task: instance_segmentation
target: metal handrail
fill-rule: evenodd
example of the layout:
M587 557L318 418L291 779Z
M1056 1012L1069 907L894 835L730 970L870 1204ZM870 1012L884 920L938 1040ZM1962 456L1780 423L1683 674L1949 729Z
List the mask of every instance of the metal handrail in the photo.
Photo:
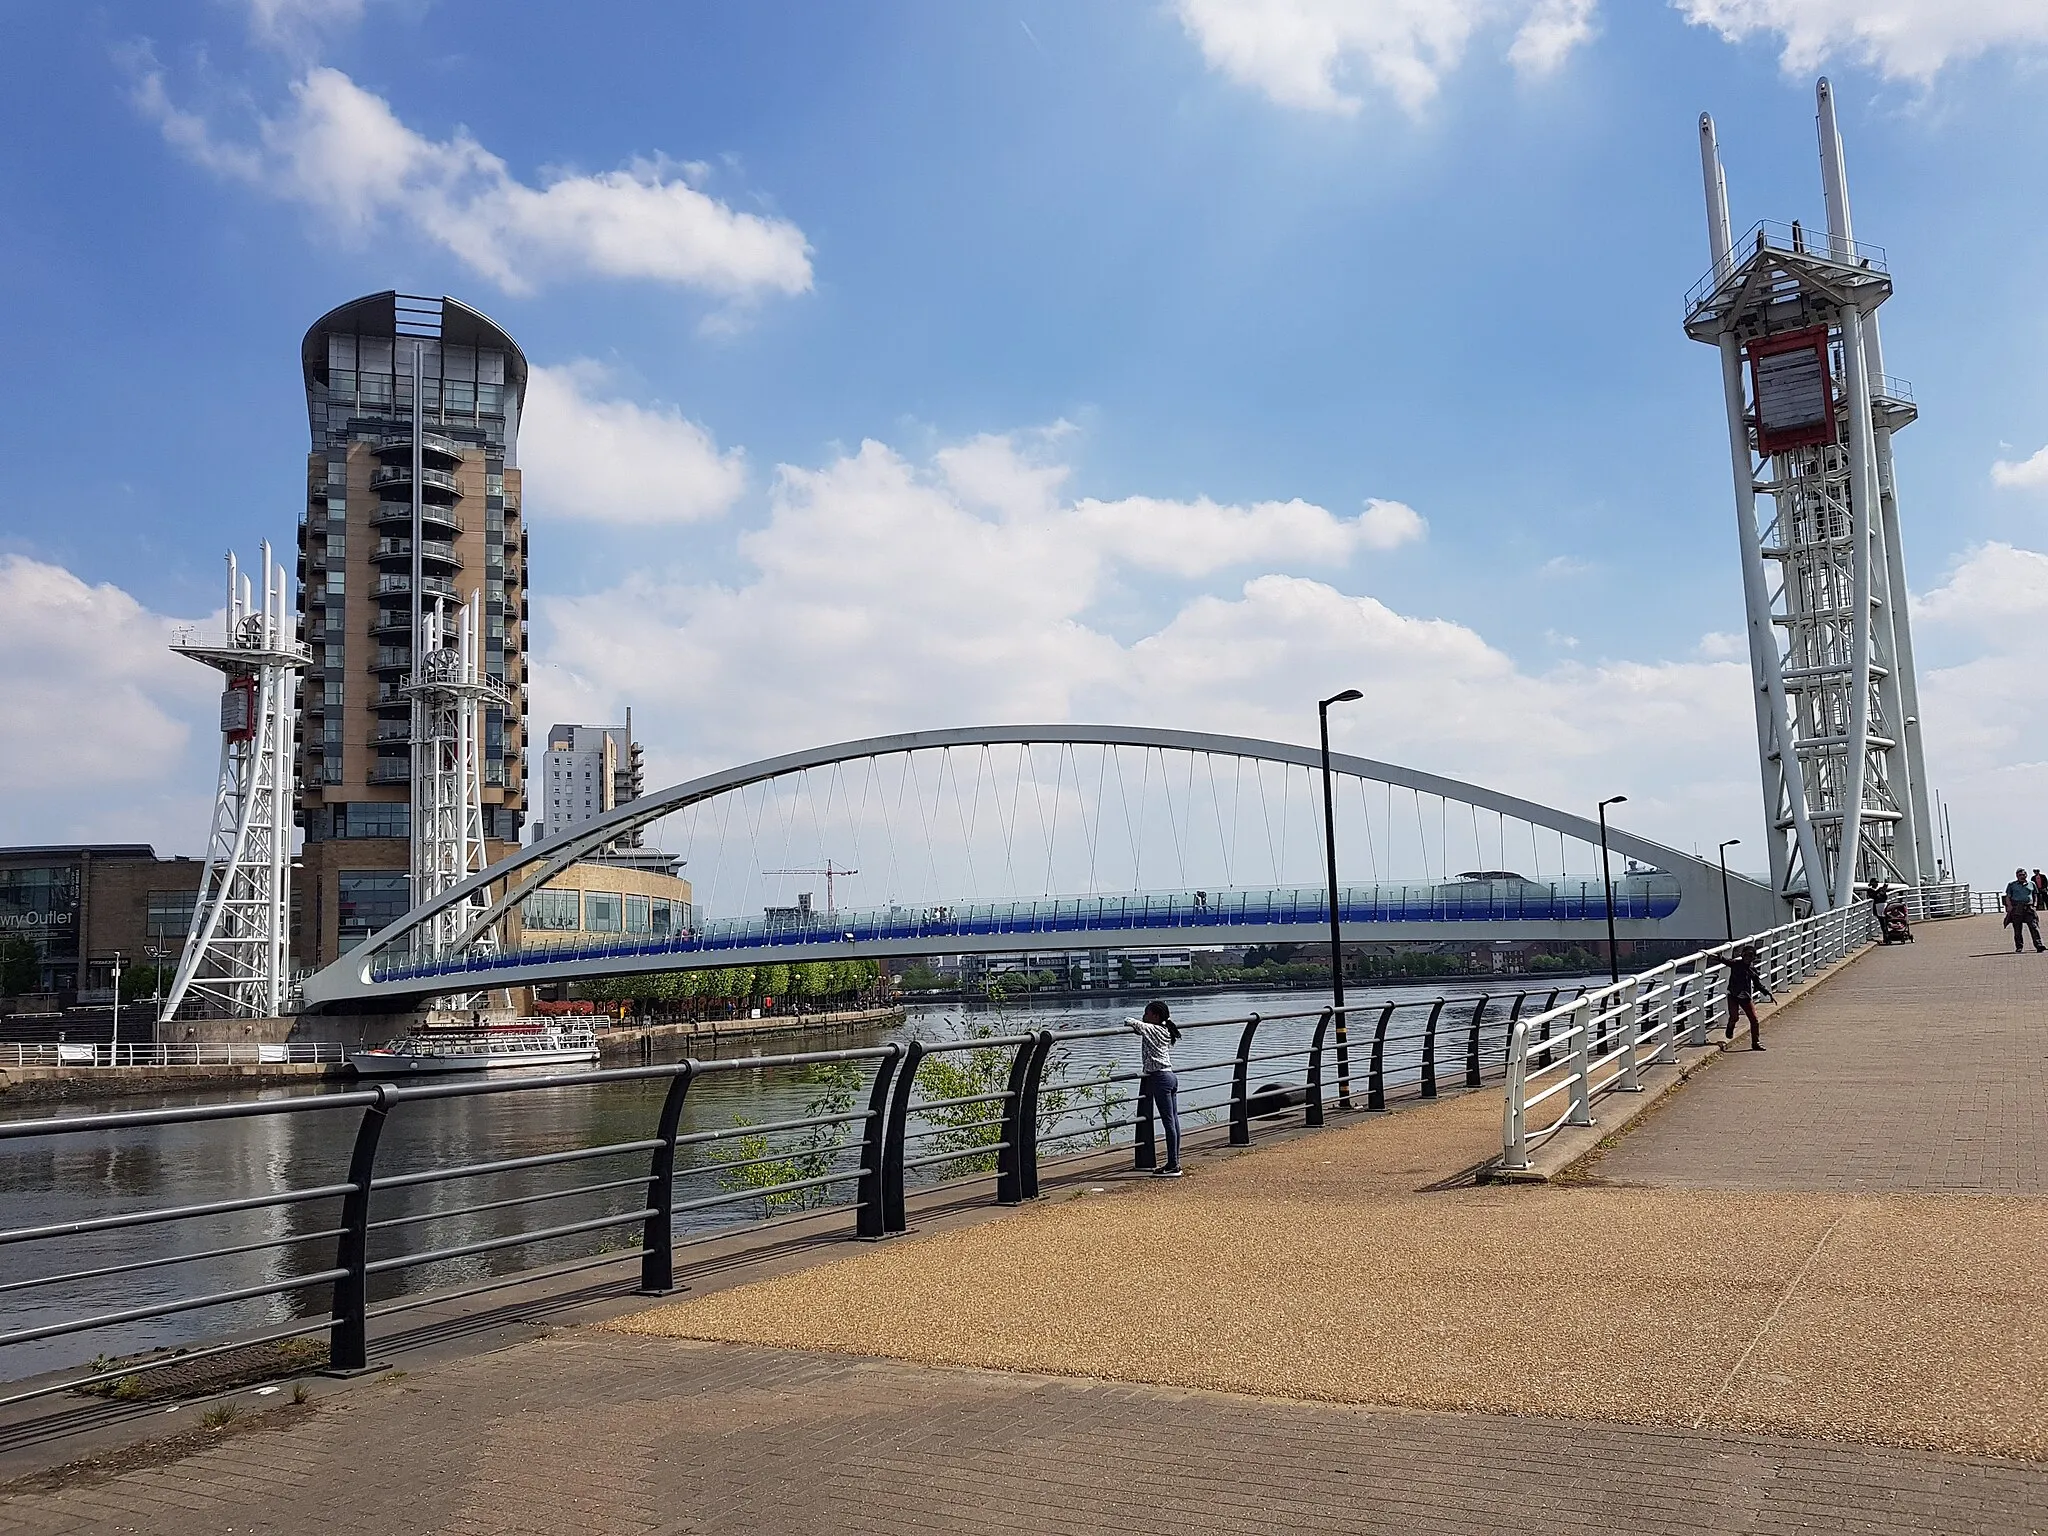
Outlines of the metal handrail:
M1706 1046L1713 1021L1726 1005L1728 970L1720 962L1743 944L1757 948L1759 974L1767 993L1797 983L1878 939L1879 917L1870 902L1860 900L1734 941L1706 948L1585 994L1561 1006L1514 1022L1508 1046L1504 1089L1502 1170L1521 1171L1531 1167L1531 1152L1569 1126L1591 1127L1593 1100L1611 1092L1642 1092L1642 1068L1676 1061L1679 1045ZM1977 910L1971 890L1963 884L1900 888L1914 921L1959 915ZM1570 1096L1564 1113L1545 1123L1532 1123L1531 1112L1561 1094Z

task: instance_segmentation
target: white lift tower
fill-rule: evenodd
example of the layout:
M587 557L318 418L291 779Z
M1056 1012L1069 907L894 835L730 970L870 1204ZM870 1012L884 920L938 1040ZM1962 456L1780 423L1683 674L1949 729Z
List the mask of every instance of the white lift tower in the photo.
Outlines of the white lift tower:
M221 749L207 867L175 979L162 1002L158 1023L170 1022L185 1005L205 1016L265 1018L281 1014L290 984L288 937L296 673L308 663L308 650L288 634L287 574L262 544L263 587L260 602L230 552L225 637L219 645L180 640L172 649L223 672L228 680L221 702Z
M1817 86L1819 145L1827 227L1825 233L1765 222L1734 238L1713 120L1704 114L1699 123L1712 268L1687 297L1686 333L1720 350L1741 554L1758 739L1774 888L1788 900L1804 897L1816 911L1845 905L1863 881L1918 883L1937 879L1890 439L1917 416L1909 388L1885 375L1875 310L1893 291L1882 249L1855 240L1832 90L1824 78Z
M446 627L442 599L436 598L423 612L415 642L414 676L406 688L412 702L412 901L417 907L485 868L481 757L481 711L488 704L504 704L505 690L482 673L478 599L473 598L456 612L452 635ZM489 904L487 892L482 891L446 909L420 930L421 958L493 948L490 932L470 933Z

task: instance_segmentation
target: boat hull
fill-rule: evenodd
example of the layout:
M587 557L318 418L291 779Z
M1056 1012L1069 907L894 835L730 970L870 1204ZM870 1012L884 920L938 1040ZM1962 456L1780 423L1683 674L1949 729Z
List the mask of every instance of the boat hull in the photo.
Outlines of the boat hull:
M564 1069L595 1065L599 1056L594 1045L509 1051L478 1050L474 1051L417 1053L385 1051L351 1052L347 1062L356 1075L364 1077L393 1078L441 1074L538 1069Z

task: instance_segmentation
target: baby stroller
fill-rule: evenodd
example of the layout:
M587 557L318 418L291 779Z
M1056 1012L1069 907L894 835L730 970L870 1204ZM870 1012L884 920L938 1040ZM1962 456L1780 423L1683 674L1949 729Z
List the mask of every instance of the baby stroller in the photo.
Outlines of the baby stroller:
M1882 944L1914 943L1914 936L1909 922L1905 901L1900 896L1892 896L1883 907L1880 920Z

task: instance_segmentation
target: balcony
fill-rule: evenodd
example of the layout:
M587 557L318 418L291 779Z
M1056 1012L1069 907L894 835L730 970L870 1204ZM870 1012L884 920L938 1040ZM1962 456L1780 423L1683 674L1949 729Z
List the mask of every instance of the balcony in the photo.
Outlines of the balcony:
M423 522L461 532L466 530L467 524L459 511L452 506L434 503L423 503L422 512ZM398 526L410 529L412 517L410 504L405 503L380 503L372 520L374 525L380 528Z
M422 454L439 456L458 463L462 455L462 446L453 439L433 432L423 432L421 438ZM403 453L409 463L412 441L411 433L385 434L375 442L373 451L381 456Z
M446 541L423 539L420 546L422 559L460 570L463 563L453 544ZM411 553L411 539L385 537L379 539L374 558L380 561L399 559L409 561Z
M372 474L371 487L380 491L400 487L410 487L413 482L413 471L409 465L382 465ZM448 470L424 466L419 472L422 489L442 491L452 497L459 497L462 493L455 475Z
M409 595L412 591L410 574L381 573L375 591L380 596L397 594ZM457 600L458 595L452 582L436 576L422 576L421 590L424 596L439 596Z
M367 782L371 784L400 784L409 782L411 775L411 761L385 758L380 758L373 763L367 776Z
M379 646L370 667L375 671L410 670L412 665L411 647Z
M409 743L411 739L411 727L409 721L385 721L379 720L368 738L369 744L373 746L389 743Z

